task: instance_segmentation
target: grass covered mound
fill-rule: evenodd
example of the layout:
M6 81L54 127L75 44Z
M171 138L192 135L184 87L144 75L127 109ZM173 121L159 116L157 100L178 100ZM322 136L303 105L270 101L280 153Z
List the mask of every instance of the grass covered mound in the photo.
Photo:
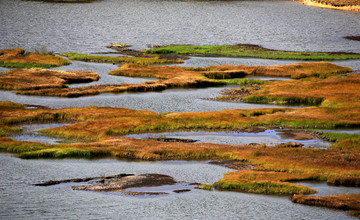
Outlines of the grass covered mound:
M307 205L325 207L338 209L345 210L351 210L350 214L356 217L360 217L359 212L360 214L360 194L345 194L341 195L337 195L319 196L313 196L295 195L291 197L291 201L295 203L298 203Z
M99 75L97 73L90 71L69 71L51 70L47 70L32 68L30 69L15 69L2 73L4 75L0 79L0 89L19 90L35 90L53 88L62 88L66 86L66 84L72 83L76 83L96 81L99 79Z
M261 86L251 87L243 87L241 88L228 90L223 92L223 96L217 98L219 100L229 100L234 101L239 100L244 102L255 103L287 104L315 105L319 105L323 107L339 107L356 108L360 107L359 102L360 93L358 89L360 85L360 76L357 74L346 74L348 75L336 76L330 76L326 79L316 78L307 78L302 80L290 81L280 81L268 83Z
M163 59L156 55L155 56L139 57L134 57L122 56L118 57L108 56L93 55L77 53L62 53L59 55L65 56L72 60L76 60L80 61L91 62L113 63L134 63L142 65L154 65L169 64L178 63L182 63L185 61L178 59L175 60L171 59Z
M248 57L268 59L291 60L315 60L319 61L324 60L341 60L356 59L360 59L360 54L340 52L306 52L288 51L267 49L257 45L241 44L236 45L212 45L214 46L206 45L201 46L199 45L172 45L162 46L152 49L145 50L147 53L154 54L175 54L193 56L205 56L228 57Z
M37 53L31 52L25 52L25 50L20 48L12 49L0 50L0 66L8 68L49 68L72 64L71 62L61 57L50 54Z
M288 182L295 179L299 181L306 179L306 180L319 178L319 175L310 174L300 174L285 172L275 172L271 171L267 172L260 171L244 170L246 171L229 172L225 174L224 178L223 178L214 184L215 188L221 190L229 190L245 192L249 193L270 194L282 195L305 194L311 194L317 192L309 187Z

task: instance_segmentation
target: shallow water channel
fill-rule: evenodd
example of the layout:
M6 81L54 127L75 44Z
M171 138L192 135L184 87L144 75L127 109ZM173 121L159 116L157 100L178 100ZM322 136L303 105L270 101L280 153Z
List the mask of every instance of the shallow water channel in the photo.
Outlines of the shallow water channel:
M196 143L212 143L219 144L242 145L246 145L250 144L259 145L264 143L268 146L274 146L283 143L296 142L304 145L304 147L327 148L331 143L320 140L322 139L315 138L308 140L298 140L286 138L281 137L282 131L280 130L264 130L266 131L254 133L250 132L223 132L225 131L217 132L195 131L164 132L160 133L131 134L126 136L133 138L167 138L190 139L196 141Z

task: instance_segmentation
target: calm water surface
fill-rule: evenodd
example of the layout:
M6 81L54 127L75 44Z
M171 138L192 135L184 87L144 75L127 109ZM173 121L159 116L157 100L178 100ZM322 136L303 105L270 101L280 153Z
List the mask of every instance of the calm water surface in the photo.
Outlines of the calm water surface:
M245 43L258 44L268 48L277 49L307 51L333 51L360 52L360 42L343 39L349 35L360 35L360 13L307 7L292 1L182 1L160 0L107 0L86 4L61 4L15 0L0 0L0 49L5 49L21 47L28 50L34 50L37 46L46 45L49 51L60 52L79 52L86 53L111 51L104 46L116 42L132 44L134 49L144 49L149 44L230 44ZM304 206L291 203L287 197L265 196L239 193L195 190L182 194L148 198L89 192L72 191L69 184L47 187L36 187L31 184L52 179L72 178L115 174L120 173L159 173L171 175L180 181L213 183L221 178L229 169L204 163L194 162L126 162L114 160L89 161L85 160L21 160L7 154L0 154L0 219L143 219L334 219L352 219L343 212L330 209ZM164 112L191 111L210 111L241 108L264 108L273 106L237 103L213 102L205 99L216 97L223 88L207 88L203 89L175 90L145 93L108 94L70 99L63 98L28 96L20 96L8 91L0 91L0 101L10 101L27 104L43 105L57 108L68 107L81 107L93 105L131 108ZM58 68L64 70L90 70L99 72L101 80L90 84L104 84L137 83L154 79L146 79L110 76L106 74L118 66L107 64L75 62L72 65ZM222 58L191 58L181 66L205 66L226 64L237 65L270 65L294 63L299 61L287 61L252 59ZM351 192L359 192L356 188L328 187L321 184L312 184L322 194L329 194ZM360 71L360 61L333 62L339 65L347 66ZM7 68L0 68L2 73ZM82 86L78 84L70 86Z
M226 171L232 171L226 168L201 162L127 162L108 159L95 161L79 160L22 160L7 154L0 154L0 169L2 177L0 181L0 219L7 219L355 219L348 216L343 212L330 209L306 206L291 203L287 197L269 196L228 192L193 190L187 193L147 198L115 194L80 191L73 191L70 187L75 184L63 184L47 187L39 187L30 185L51 179L61 179L96 176L111 175L121 173L131 173L135 174L150 173L159 173L171 175L178 181L197 182L214 182L220 179ZM339 187L326 187L322 184L311 184L323 194L346 193L353 193L359 189Z

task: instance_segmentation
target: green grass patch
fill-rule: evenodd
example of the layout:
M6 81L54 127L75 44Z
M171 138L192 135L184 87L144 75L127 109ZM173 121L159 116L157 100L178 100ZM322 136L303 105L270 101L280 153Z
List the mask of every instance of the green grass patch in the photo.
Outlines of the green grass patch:
M104 151L96 150L90 150L71 148L51 148L47 149L44 149L36 151L25 152L19 154L19 157L23 159L53 159L74 158L85 158L90 159L94 158L107 157L112 155L112 151L102 150Z
M0 126L0 137L3 137L8 136L12 134L20 133L23 129L20 127L14 127L4 126Z
M257 79L249 79L245 78L243 79L234 79L222 80L222 82L223 82L230 85L237 85L241 86L252 85L256 84L258 85L262 85L267 83L268 82L263 80Z
M236 182L236 183L224 181L219 181L214 184L216 189L223 190L238 191L250 193L267 194L282 195L305 194L310 194L317 192L315 190L309 187L290 183L275 182L265 181L260 181L252 182L254 181L246 182L248 181L240 182Z
M175 63L174 62L173 60L161 59L157 56L153 57L120 57L102 56L98 56L85 54L77 53L62 53L59 55L65 56L72 60L75 60L89 62L94 62L115 63L133 63L143 65L165 64ZM178 62L182 62L180 61L175 61Z
M213 185L208 183L204 183L200 185L195 187L195 188L205 190L211 191L213 187Z
M334 142L343 141L349 139L351 139L360 138L360 135L356 134L340 133L332 132L314 131L316 134L320 135L321 138L327 141Z
M0 61L0 65L1 67L10 68L40 68L45 69L57 67L65 65L70 65L71 63L70 61L64 62L61 64L54 64L36 63L30 63L20 62L4 61Z
M268 59L295 60L315 60L319 61L326 60L341 60L356 59L360 59L360 54L350 53L342 53L320 52L301 52L293 51L273 50L254 45L238 44L240 45L212 45L214 46L206 45L202 46L194 45L171 45L159 47L154 49L150 49L146 50L147 53L156 54L175 54L197 56L209 56L232 57L248 57Z
M243 102L254 103L271 104L275 104L294 105L306 105L317 106L321 104L325 99L326 98L320 97L303 97L305 98L299 97L278 97L258 96L249 96L242 99Z

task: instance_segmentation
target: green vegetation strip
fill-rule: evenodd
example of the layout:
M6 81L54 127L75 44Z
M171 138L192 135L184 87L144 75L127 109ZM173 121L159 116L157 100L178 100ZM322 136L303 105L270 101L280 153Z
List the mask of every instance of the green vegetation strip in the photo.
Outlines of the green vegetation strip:
M4 61L0 61L0 66L6 68L40 68L45 69L67 65L71 64L71 62L64 62L61 64L55 64L37 63L32 63L18 62Z
M65 56L72 60L75 60L89 62L94 62L115 63L133 63L143 65L165 64L174 63L174 60L160 59L160 58L156 56L152 57L120 57L102 56L98 56L85 54L77 53L62 53L59 55ZM181 61L175 61L178 62L183 62Z
M291 51L275 50L264 48L260 46L254 45L241 44L237 45L216 45L212 46L208 45L201 46L191 45L174 45L162 46L154 49L150 49L146 50L147 53L154 54L175 54L197 56L209 56L232 57L248 57L270 59L293 60L315 60L319 61L324 60L341 60L356 59L360 59L360 54L352 53L345 53L339 52L335 53L327 52L303 52Z

